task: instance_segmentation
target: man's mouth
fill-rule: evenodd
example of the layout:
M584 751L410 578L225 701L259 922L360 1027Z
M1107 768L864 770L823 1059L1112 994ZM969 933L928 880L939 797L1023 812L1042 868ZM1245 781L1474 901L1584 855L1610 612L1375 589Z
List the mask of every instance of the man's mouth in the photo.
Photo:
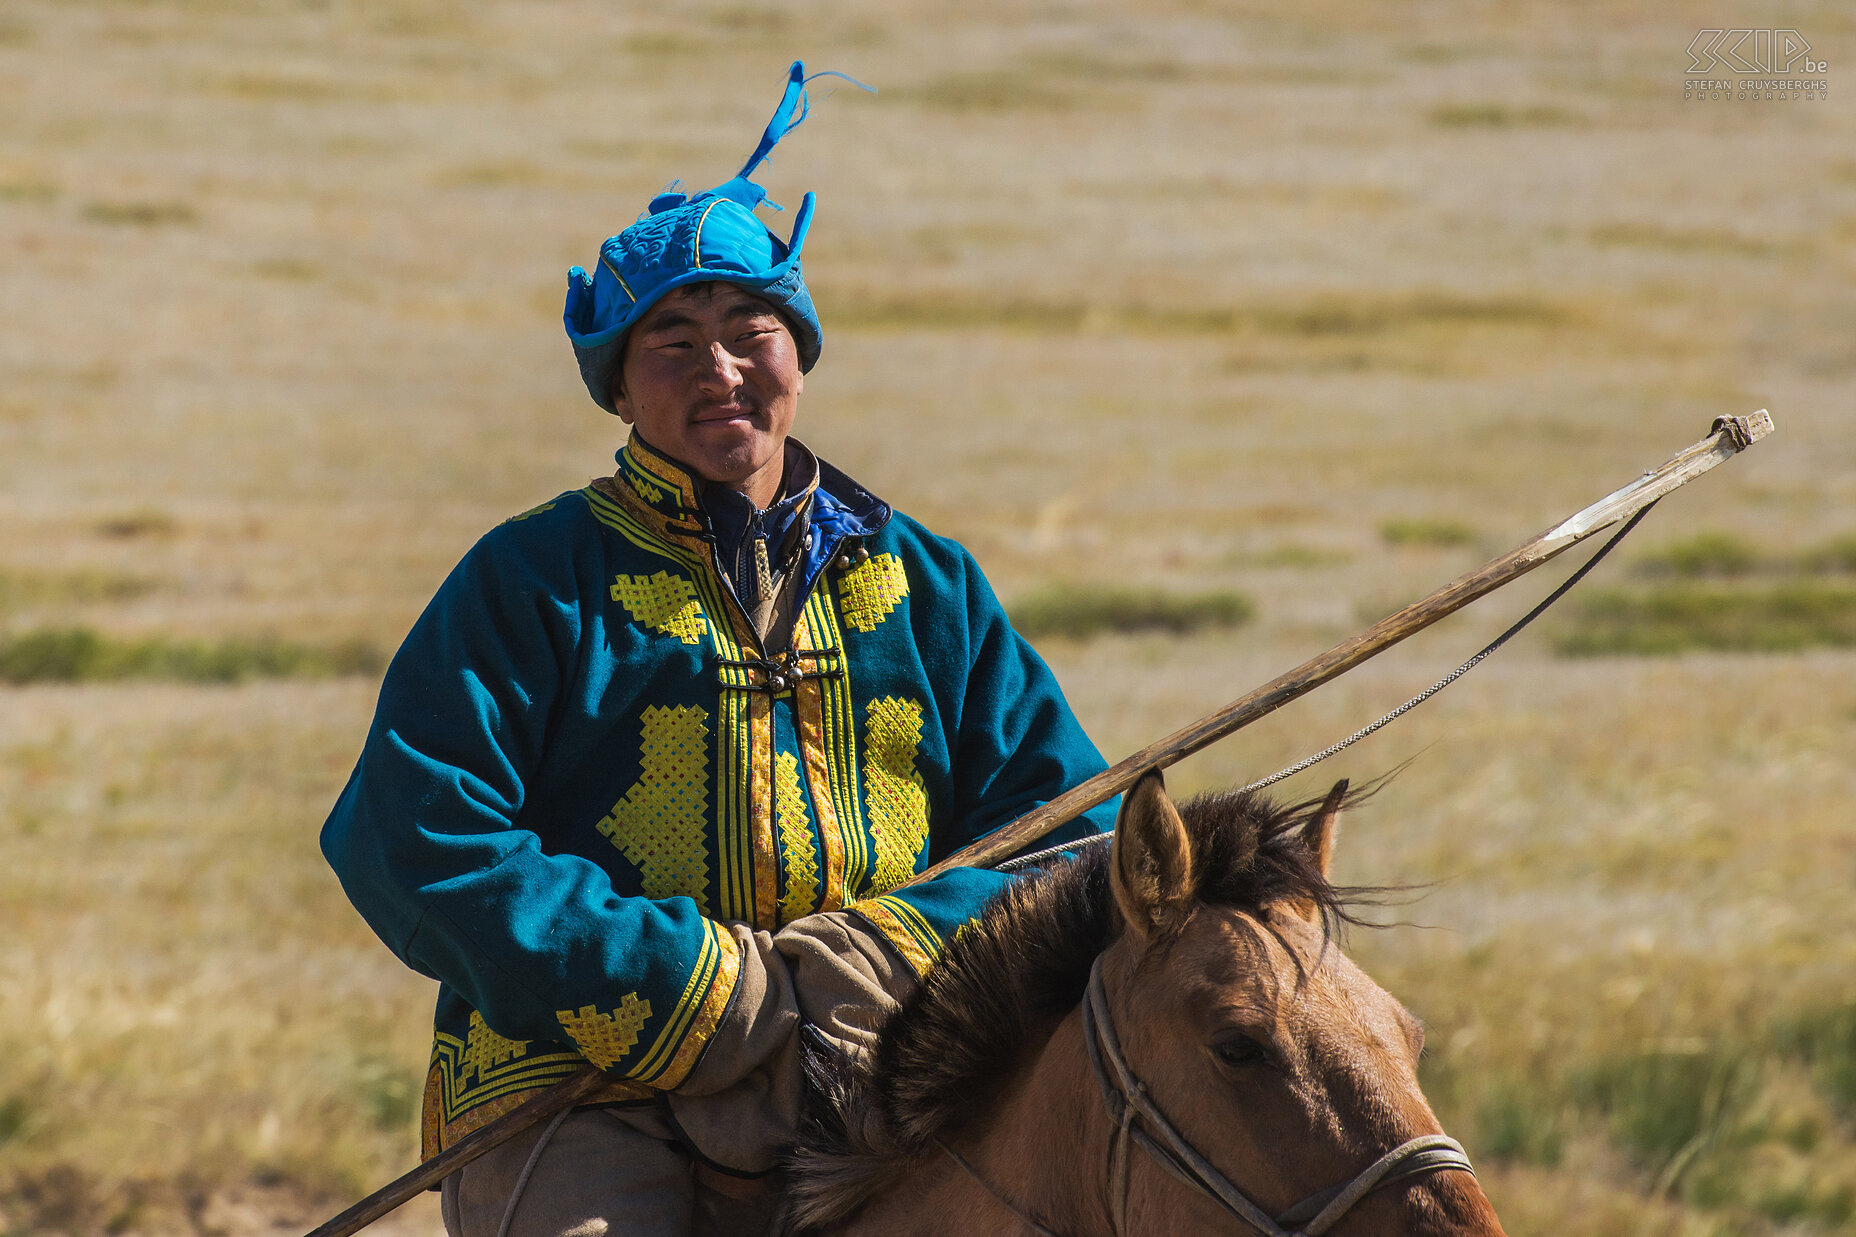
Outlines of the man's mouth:
M756 414L756 409L744 406L716 406L696 410L693 420L695 424L724 424L738 422L751 421Z

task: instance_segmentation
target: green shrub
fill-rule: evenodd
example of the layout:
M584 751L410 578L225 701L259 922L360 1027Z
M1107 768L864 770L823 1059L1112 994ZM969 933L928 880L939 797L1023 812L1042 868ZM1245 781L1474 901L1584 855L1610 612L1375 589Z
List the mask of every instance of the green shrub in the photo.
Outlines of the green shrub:
M0 611L35 606L56 606L127 600L145 594L154 588L153 582L145 579L89 570L56 573L15 571L0 569Z
M110 650L96 633L84 628L35 632L0 643L0 680L15 683L51 681L72 682L101 677L111 677Z
M357 1063L353 1084L364 1110L368 1111L377 1129L390 1132L415 1127L424 1079L414 1071L407 1070L402 1063L371 1058Z
M0 1102L0 1146L17 1137L26 1127L29 1117L29 1109L25 1099L15 1094Z
M1268 568L1312 569L1340 566L1352 562L1353 554L1344 550L1293 543L1286 543L1264 551L1234 556L1230 561L1241 565Z
M1639 563L1639 571L1647 575L1675 576L1685 578L1712 577L1734 577L1750 574L1760 566L1760 557L1753 547L1743 539L1727 533L1707 532L1675 544Z
M1033 639L1044 636L1083 638L1107 632L1120 633L1163 631L1182 634L1206 628L1238 626L1254 617L1254 605L1243 596L1228 592L1180 595L1104 587L1060 585L1023 597L1010 608L1011 621L1021 634Z
M1524 1081L1502 1080L1489 1085L1473 1110L1477 1153L1499 1160L1516 1161L1547 1167L1558 1166L1563 1152L1562 1117L1554 1101L1557 1091L1543 1086L1538 1078Z
M1845 534L1804 553L1800 564L1805 570L1824 574L1833 573L1856 574L1856 534Z
M1672 654L1690 650L1785 652L1818 646L1845 647L1856 645L1856 589L1812 581L1800 581L1759 589L1735 589L1695 585L1667 585L1644 591L1609 590L1592 592L1583 603L1575 629L1561 639L1557 650L1570 657L1615 654Z
M1431 124L1447 128L1493 128L1566 126L1578 123L1579 117L1560 108L1548 106L1511 107L1496 103L1479 102L1442 104L1432 108L1429 113Z
M172 536L177 530L177 523L169 513L157 510L139 510L111 515L98 521L93 527L96 534L104 538L117 540Z
M1672 1189L1700 1151L1717 1141L1736 1119L1752 1093L1753 1070L1744 1059L1721 1051L1693 1052L1647 1051L1611 1058L1584 1068L1574 1080L1573 1091L1579 1102L1601 1115L1614 1141L1644 1167L1659 1173L1665 1189Z
M158 638L140 641L115 641L84 627L35 631L0 642L0 681L12 684L103 681L133 678L224 684L252 677L315 677L377 673L385 663L377 650L364 642L348 641L326 646L304 645L269 638L175 641Z
M1848 1186L1813 1187L1809 1183L1786 1185L1761 1192L1754 1200L1755 1209L1767 1217L1782 1224L1798 1221L1817 1221L1841 1230L1856 1214L1856 1191Z
M197 210L188 203L171 201L139 201L117 202L93 201L86 205L83 212L86 219L101 223L115 225L131 225L147 227L168 224L191 224L198 220Z
M955 112L980 113L1023 111L1063 112L1079 106L1086 98L1065 87L1038 81L1022 72L1004 71L979 71L948 75L911 88L897 88L889 92L907 102Z
M1475 532L1466 526L1452 521L1428 519L1401 519L1384 522L1380 527L1381 538L1387 545L1402 546L1418 546L1448 548L1470 545L1475 541Z
M1782 1023L1774 1030L1774 1043L1785 1054L1807 1065L1820 1089L1847 1119L1856 1120L1856 1001L1805 1012Z

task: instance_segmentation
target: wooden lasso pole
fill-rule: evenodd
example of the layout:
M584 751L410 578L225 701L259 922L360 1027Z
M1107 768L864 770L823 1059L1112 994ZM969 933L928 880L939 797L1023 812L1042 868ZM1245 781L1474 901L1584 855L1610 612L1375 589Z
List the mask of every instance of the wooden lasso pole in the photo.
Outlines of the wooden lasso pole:
M1205 717L1128 756L1114 766L938 862L909 882L928 880L955 866L986 867L1009 857L1056 828L1126 790L1146 772L1167 767L1268 714L1541 565L1586 538L1625 519L1773 432L1771 415L1764 408L1744 418L1718 418L1710 434L1651 471L1516 548L1391 615L1361 633Z
M1184 728L1132 754L1110 768L951 855L905 882L905 886L925 882L955 866L986 867L1008 858L1075 817L1123 792L1146 772L1167 767L1268 714L1541 565L1586 538L1625 519L1773 432L1772 418L1763 408L1749 416L1717 419L1709 435L1654 469L1520 546L1378 622L1365 631ZM349 1237L502 1143L574 1105L610 1081L601 1070L588 1066L454 1144L443 1152L311 1231L306 1237Z

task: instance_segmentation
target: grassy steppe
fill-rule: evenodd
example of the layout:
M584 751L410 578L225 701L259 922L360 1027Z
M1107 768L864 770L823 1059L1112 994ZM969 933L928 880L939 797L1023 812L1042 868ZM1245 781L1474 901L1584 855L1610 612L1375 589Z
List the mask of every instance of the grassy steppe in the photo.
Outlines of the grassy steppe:
M1354 935L1351 949L1430 1024L1426 1085L1515 1234L1761 1237L1856 1226L1856 655L1845 638L1856 511L1856 124L1844 93L1856 15L1823 5L1292 4L947 5L920 19L857 0L659 10L545 0L12 0L0 28L0 643L85 631L97 670L0 690L0 1233L272 1232L310 1221L410 1165L432 986L401 969L351 912L314 845L368 723L376 661L483 529L607 468L621 428L586 402L559 331L563 277L673 176L702 189L736 170L795 56L881 86L824 97L764 171L776 202L821 195L806 264L828 336L799 432L853 476L974 549L1008 602L1101 609L1038 637L1087 727L1112 757L1177 727L1571 512L1700 436L1713 416L1771 407L1780 433L1665 503L1591 583L1614 594L1554 616L1432 704L1287 789L1414 764L1346 827L1342 878L1427 886L1396 928ZM1431 681L1550 588L1560 564L1175 770L1176 791L1247 781L1329 743ZM1680 86L1696 29L1795 26L1831 64L1828 100L1683 102ZM1783 589L1815 598L1800 638L1763 639ZM1193 600L1223 599L1165 632L1115 631L1130 612L1177 616ZM1625 635L1564 657L1593 618ZM436 1211L422 1199L398 1226L430 1233Z

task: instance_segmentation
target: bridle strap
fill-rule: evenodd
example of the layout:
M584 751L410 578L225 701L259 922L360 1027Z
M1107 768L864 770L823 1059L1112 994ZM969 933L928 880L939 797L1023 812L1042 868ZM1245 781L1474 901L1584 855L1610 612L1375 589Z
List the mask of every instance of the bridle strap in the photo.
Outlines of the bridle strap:
M1091 969L1083 1010L1084 1035L1091 1062L1105 1105L1117 1127L1111 1146L1111 1164L1119 1162L1114 1210L1117 1234L1125 1234L1129 1189L1128 1144L1138 1145L1164 1167L1222 1204L1228 1211L1268 1237L1288 1237L1270 1215L1245 1196L1197 1151L1177 1130L1147 1094L1145 1085L1133 1072L1121 1050L1108 1009L1099 955ZM1112 1079L1105 1063L1114 1070Z
M1042 1237L1064 1237L1046 1226L1015 1204L963 1157L944 1141L937 1137L934 1141L944 1153L984 1190L1017 1219Z
M1114 1190L1113 1213L1117 1233L1126 1235L1129 1178L1128 1145L1138 1145L1164 1167L1221 1204L1227 1211L1265 1237L1320 1237L1369 1192L1393 1182L1445 1170L1474 1171L1461 1145L1443 1134L1418 1136L1392 1149L1346 1183L1320 1192L1273 1218L1240 1191L1185 1138L1157 1106L1123 1055L1108 1007L1099 955L1092 967L1082 1011L1086 1046L1107 1112L1116 1127L1110 1146L1110 1178Z
M1315 1214L1296 1231L1308 1237L1320 1237L1363 1197L1380 1187L1434 1172L1451 1169L1474 1173L1462 1146L1443 1134L1416 1137L1395 1148L1344 1185L1320 1192L1276 1217L1278 1223L1284 1225L1298 1224L1310 1211Z

